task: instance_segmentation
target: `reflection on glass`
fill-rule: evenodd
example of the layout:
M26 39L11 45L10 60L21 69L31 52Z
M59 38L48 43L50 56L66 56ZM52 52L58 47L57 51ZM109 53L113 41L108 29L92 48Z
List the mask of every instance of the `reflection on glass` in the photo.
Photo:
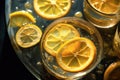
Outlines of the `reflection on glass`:
M67 80L79 79L83 77L83 76L87 74L94 69L101 60L102 55L102 51L103 47L102 39L98 31L92 25L85 21L81 19L73 17L65 17L60 19L59 19L50 24L46 29L41 40L41 54L42 60L45 66L49 73L51 73L51 74L59 79L69 79ZM81 67L78 67L79 66Z
M115 26L118 22L119 21L118 14L120 13L119 8L120 10L120 0L84 0L84 14L87 20L97 27L102 28L109 28Z
M120 26L118 26L116 30L113 42L113 47L115 51L115 52L120 59Z

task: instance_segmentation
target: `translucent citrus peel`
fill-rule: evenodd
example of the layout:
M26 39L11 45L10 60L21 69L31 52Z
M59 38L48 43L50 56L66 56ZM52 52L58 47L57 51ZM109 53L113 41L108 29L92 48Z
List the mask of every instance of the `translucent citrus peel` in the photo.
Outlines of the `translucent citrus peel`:
M60 24L57 24L50 29L47 33L45 37L45 39L43 45L45 50L50 54L54 56L55 56L58 51L58 50L64 43L70 39L72 39L76 37L79 37L80 35L78 31L74 28L75 27L70 24L62 23L58 23Z
M16 41L18 45L24 48L27 48L35 45L39 42L42 35L42 32L38 26L32 24L28 24L23 26L17 31L16 36Z
M15 26L20 27L24 25L24 24L35 23L36 23L36 20L29 12L25 11L14 11L16 12L12 12L10 15L10 26L13 27L17 27Z
M34 9L38 15L42 17L43 18L50 20L52 19L56 19L66 15L69 11L71 7L71 0L35 0L33 1Z

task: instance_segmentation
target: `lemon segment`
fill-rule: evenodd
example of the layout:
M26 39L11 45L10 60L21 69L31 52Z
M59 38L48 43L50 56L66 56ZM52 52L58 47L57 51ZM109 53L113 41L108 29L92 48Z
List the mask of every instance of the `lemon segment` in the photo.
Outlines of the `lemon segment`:
M26 24L32 23L36 23L36 20L29 12L25 11L16 11L10 14L10 26L13 27L17 27L15 26L20 27Z
M34 9L39 16L41 16L41 17L49 20L58 18L66 15L69 11L71 7L71 0L34 0L33 5L34 5Z
M27 48L35 45L39 42L42 35L42 32L38 26L32 24L28 24L24 26L23 26L17 31L16 36L16 41L18 45L24 48Z
M56 25L52 27L53 28L49 30L45 37L45 39L43 45L45 50L52 55L55 56L59 48L67 41L76 37L79 37L80 35L78 31L76 30L78 29L73 28L75 27L69 24L63 23L58 23L60 24L56 24Z
M86 38L81 37L77 37L68 41L63 45L59 48L57 55L56 53L56 58L57 62L61 68L67 71L72 72L76 72L81 71L85 69L92 63L95 58L96 52L96 48L93 42L90 40Z

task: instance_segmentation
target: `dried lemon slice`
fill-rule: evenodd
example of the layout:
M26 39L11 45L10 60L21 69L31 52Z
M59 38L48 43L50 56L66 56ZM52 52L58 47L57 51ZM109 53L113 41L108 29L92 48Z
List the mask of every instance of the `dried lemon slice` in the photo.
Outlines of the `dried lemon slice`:
M57 62L61 68L67 71L72 72L76 72L81 71L85 69L92 63L95 58L96 54L96 48L93 42L90 40L86 38L81 37L77 37L73 39L72 39L67 42L62 46L61 47L60 49L59 47L58 53L56 55Z
M45 50L50 54L54 56L55 56L59 48L68 40L73 38L78 37L80 36L79 31L78 33L77 29L73 28L75 27L70 24L62 23L58 23L60 24L56 24L56 25L52 27L53 28L49 30L46 35L44 41L43 45Z
M103 13L110 14L115 13L119 10L120 6L120 0L88 0L93 7L99 11Z
M34 9L38 15L46 19L50 20L51 19L55 19L66 15L69 11L71 7L71 0L35 0L33 1L34 7Z
M10 14L10 26L12 27L16 27L16 26L20 27L24 25L24 24L35 23L36 23L36 20L29 12L25 11L16 11Z
M28 24L24 26L23 26L17 31L16 36L16 41L18 45L24 48L27 48L33 46L39 42L42 35L42 32L38 26L32 24Z

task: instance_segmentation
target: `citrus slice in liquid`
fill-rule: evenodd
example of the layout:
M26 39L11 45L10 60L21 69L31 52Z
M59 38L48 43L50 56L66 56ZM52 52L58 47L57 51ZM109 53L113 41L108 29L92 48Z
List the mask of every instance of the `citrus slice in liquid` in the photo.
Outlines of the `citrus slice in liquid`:
M93 7L97 10L103 13L109 14L113 14L117 12L119 10L120 6L120 0L88 0Z
M52 55L55 56L58 50L64 43L70 39L72 39L76 37L79 37L80 35L76 28L74 28L74 26L69 24L63 23L60 23L56 24L56 25L52 27L53 28L49 30L45 37L43 45L45 50Z
M58 18L66 15L69 11L71 7L71 0L35 0L33 1L34 9L39 16L41 16L41 17L49 20Z
M24 48L27 48L35 45L39 42L42 35L42 32L38 26L31 24L27 24L23 26L17 31L16 36L16 41L18 45Z
M10 14L10 26L12 27L16 27L16 26L20 27L24 25L24 24L35 23L36 23L36 20L29 12L25 11L16 11Z
M61 47L56 55L57 62L62 69L70 72L76 72L81 71L85 69L92 63L96 56L96 48L93 42L90 40L86 38L81 37L77 37L73 39L72 39L67 42Z

